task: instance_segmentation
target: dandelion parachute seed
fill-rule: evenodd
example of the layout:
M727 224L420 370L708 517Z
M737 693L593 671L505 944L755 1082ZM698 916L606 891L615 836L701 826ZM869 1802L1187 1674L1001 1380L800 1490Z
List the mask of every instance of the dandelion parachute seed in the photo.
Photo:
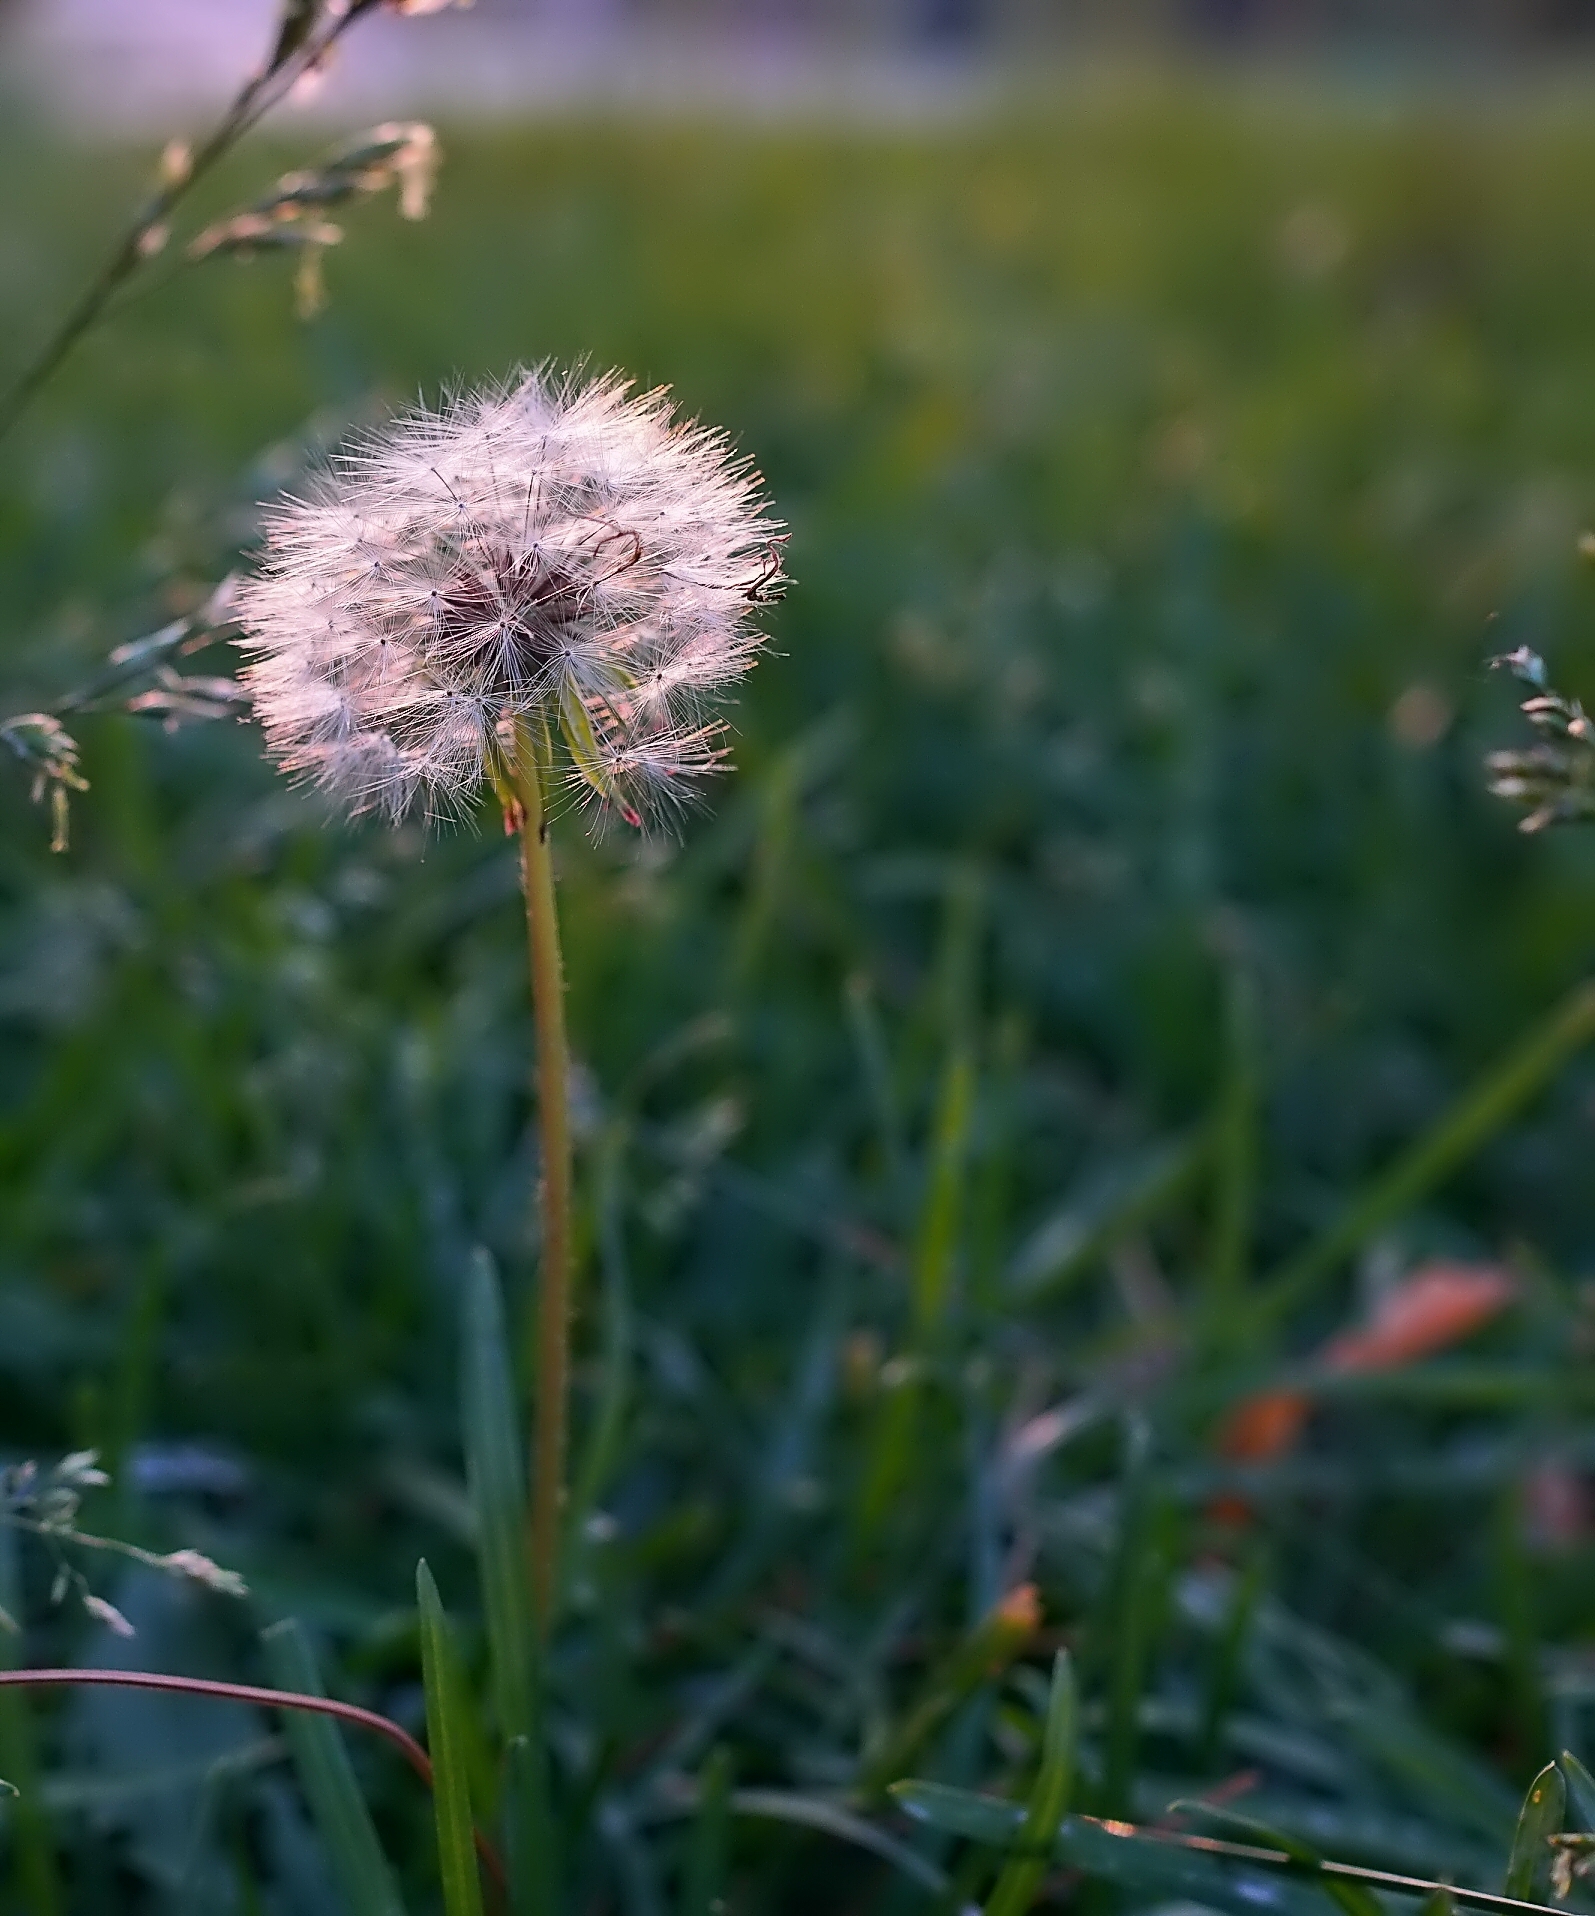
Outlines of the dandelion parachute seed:
M711 700L747 670L762 643L753 612L780 590L783 529L769 514L758 476L717 433L677 421L665 391L636 395L619 376L559 384L534 371L493 389L400 416L331 458L304 495L269 509L260 569L238 591L248 685L273 758L358 811L451 813L469 804L486 779L501 787L501 744L519 719L539 719L563 741L568 782L602 819L614 811L635 825L672 808L723 761L722 725L709 714Z

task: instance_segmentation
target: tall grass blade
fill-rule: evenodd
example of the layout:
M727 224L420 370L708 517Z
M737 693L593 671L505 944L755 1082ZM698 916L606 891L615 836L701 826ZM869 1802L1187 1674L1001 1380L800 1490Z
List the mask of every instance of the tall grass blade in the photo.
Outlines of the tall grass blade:
M1312 1295L1320 1283L1379 1230L1429 1192L1469 1158L1595 1034L1595 983L1587 982L1577 988L1503 1060L1451 1105L1438 1121L1384 1172L1373 1178L1350 1201L1327 1231L1272 1275L1254 1309L1264 1327L1278 1323Z
M1157 1146L1126 1164L1119 1162L1089 1180L1031 1232L1018 1249L1008 1269L1006 1283L1014 1304L1029 1305L1055 1296L1129 1232L1143 1226L1187 1192L1210 1159L1215 1134L1209 1125L1189 1135Z
M847 979L844 995L849 1027L865 1083L889 1189L901 1192L905 1183L905 1156L902 1125L889 1050L871 979L865 972L855 972Z
M723 1908L729 1861L729 1834L733 1769L729 1752L722 1746L715 1748L705 1767L684 1877L680 1916L715 1916Z
M349 1916L404 1916L402 1900L361 1792L341 1734L331 1719L298 1711L284 1711L281 1721L314 1822L325 1846L332 1871ZM298 1620L288 1619L268 1627L260 1636L272 1682L282 1689L313 1695L325 1694L313 1654Z
M523 1735L510 1740L506 1753L501 1818L504 1834L512 1916L554 1916L558 1902L555 1826L550 1803L547 1748Z
M1503 1887L1504 1895L1520 1900L1531 1900L1540 1877L1547 1871L1551 1860L1549 1838L1561 1831L1565 1815L1567 1791L1562 1772L1554 1762L1546 1765L1531 1783L1518 1818Z
M1137 1759L1140 1702L1161 1593L1166 1577L1159 1512L1154 1508L1147 1480L1151 1434L1138 1418L1130 1426L1120 1492L1120 1531L1115 1562L1096 1620L1095 1639L1106 1658L1108 1698L1101 1796L1105 1815L1127 1815Z
M1051 1852L1067 1808L1073 1782L1078 1705L1076 1686L1068 1654L1060 1651L1054 1659L1039 1771L1018 1835L1019 1852L1006 1864L987 1903L985 1916L1024 1916L1049 1866Z
M475 1852L473 1824L467 1777L468 1739L462 1686L446 1617L432 1574L423 1558L417 1567L417 1591L429 1751L434 1771L433 1798L440 1872L446 1916L484 1916Z
M931 1170L914 1250L911 1307L915 1339L923 1344L934 1339L944 1321L950 1304L962 1219L966 1163L976 1075L968 1051L960 1044L949 1055L943 1075L933 1139Z
M1249 1277L1257 1182L1258 1132L1258 1068L1255 993L1248 975L1237 966L1230 977L1226 1013L1226 1060L1224 1080L1214 1124L1213 1169L1213 1212L1207 1276L1207 1305L1210 1335L1231 1327Z
M826 1800L777 1789L735 1790L730 1797L731 1810L738 1816L776 1821L818 1831L874 1854L909 1879L939 1897L948 1890L948 1878L934 1863L866 1820Z

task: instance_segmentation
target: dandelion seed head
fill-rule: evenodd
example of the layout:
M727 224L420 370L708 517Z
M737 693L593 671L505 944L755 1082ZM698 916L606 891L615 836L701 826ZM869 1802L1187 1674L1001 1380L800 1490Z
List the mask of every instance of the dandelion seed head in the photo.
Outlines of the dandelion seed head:
M303 493L268 509L261 563L235 594L250 693L273 759L353 810L400 816L416 803L438 816L462 811L481 788L507 724L536 717L564 742L569 786L600 826L614 814L634 824L672 814L724 760L723 727L710 707L752 665L763 641L755 613L780 590L783 528L770 514L759 478L718 433L678 420L664 390L637 395L619 376L561 383L538 371L398 417L330 457Z

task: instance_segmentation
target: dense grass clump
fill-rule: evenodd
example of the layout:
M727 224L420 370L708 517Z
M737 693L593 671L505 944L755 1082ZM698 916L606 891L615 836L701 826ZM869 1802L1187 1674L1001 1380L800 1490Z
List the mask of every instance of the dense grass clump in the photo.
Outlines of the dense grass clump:
M0 473L6 711L39 705L211 588L312 439L544 355L662 382L756 457L793 536L773 649L736 709L738 774L679 839L559 837L578 1097L582 1264L571 1613L548 1672L560 1879L569 1909L896 1910L925 1889L841 1837L867 1822L981 1899L990 1853L915 1835L885 1793L902 1775L1025 1792L1042 1746L1051 1649L1069 1646L1080 1681L1077 1805L1138 1818L1246 1771L1241 1807L1342 1857L1498 1888L1522 1787L1560 1747L1591 1755L1582 1646L1590 1637L1591 1063L1595 840L1517 837L1480 764L1517 724L1483 658L1529 643L1587 703L1595 673L1595 592L1576 547L1595 510L1595 137L1574 111L1493 98L1381 108L1309 95L1270 104L1194 86L1076 96L995 124L884 134L580 123L509 134L452 133L431 224L370 219L328 263L329 308L301 325L276 265L212 260L127 308L36 407ZM518 1323L534 1273L529 1034L512 849L486 812L479 830L329 829L315 800L281 790L242 727L161 728L118 714L89 721L67 856L11 779L0 841L0 1443L17 1456L98 1447L116 1479L98 1524L155 1550L191 1543L249 1577L251 1612L137 1567L101 1580L140 1635L112 1644L48 1605L48 1563L0 1556L0 1603L31 1619L19 1656L264 1677L259 1626L296 1616L332 1689L421 1727L415 1559L432 1561L475 1698L491 1694L460 1433L459 1323L478 1245L492 1252ZM0 1774L37 1781L6 1824L17 1906L49 1915L342 1907L264 1718L103 1691L42 1712L0 1709ZM1436 1259L1511 1267L1511 1299L1464 1348L1396 1368L1332 1363L1295 1445L1237 1444L1233 1412ZM62 152L9 135L0 223L0 340L39 333L129 196L130 154ZM413 1909L430 1909L436 1867L410 1778L362 1746L355 1762ZM1261 1892L1221 1876L1054 1890L1136 1907L1177 1894L1245 1910ZM471 1783L486 1818L499 1785L484 1701Z

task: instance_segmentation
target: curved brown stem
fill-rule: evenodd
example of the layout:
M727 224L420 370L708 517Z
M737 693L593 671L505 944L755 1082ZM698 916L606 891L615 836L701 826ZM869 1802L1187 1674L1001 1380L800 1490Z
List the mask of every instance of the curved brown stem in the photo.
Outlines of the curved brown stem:
M331 1717L380 1735L401 1752L409 1766L430 1791L433 1786L433 1767L425 1750L402 1726L377 1712L331 1698L221 1680L186 1677L162 1673L97 1669L47 1668L0 1671L0 1687L120 1687L201 1696ZM499 1891L506 1890L504 1865L488 1839L479 1830L475 1834L476 1851Z

